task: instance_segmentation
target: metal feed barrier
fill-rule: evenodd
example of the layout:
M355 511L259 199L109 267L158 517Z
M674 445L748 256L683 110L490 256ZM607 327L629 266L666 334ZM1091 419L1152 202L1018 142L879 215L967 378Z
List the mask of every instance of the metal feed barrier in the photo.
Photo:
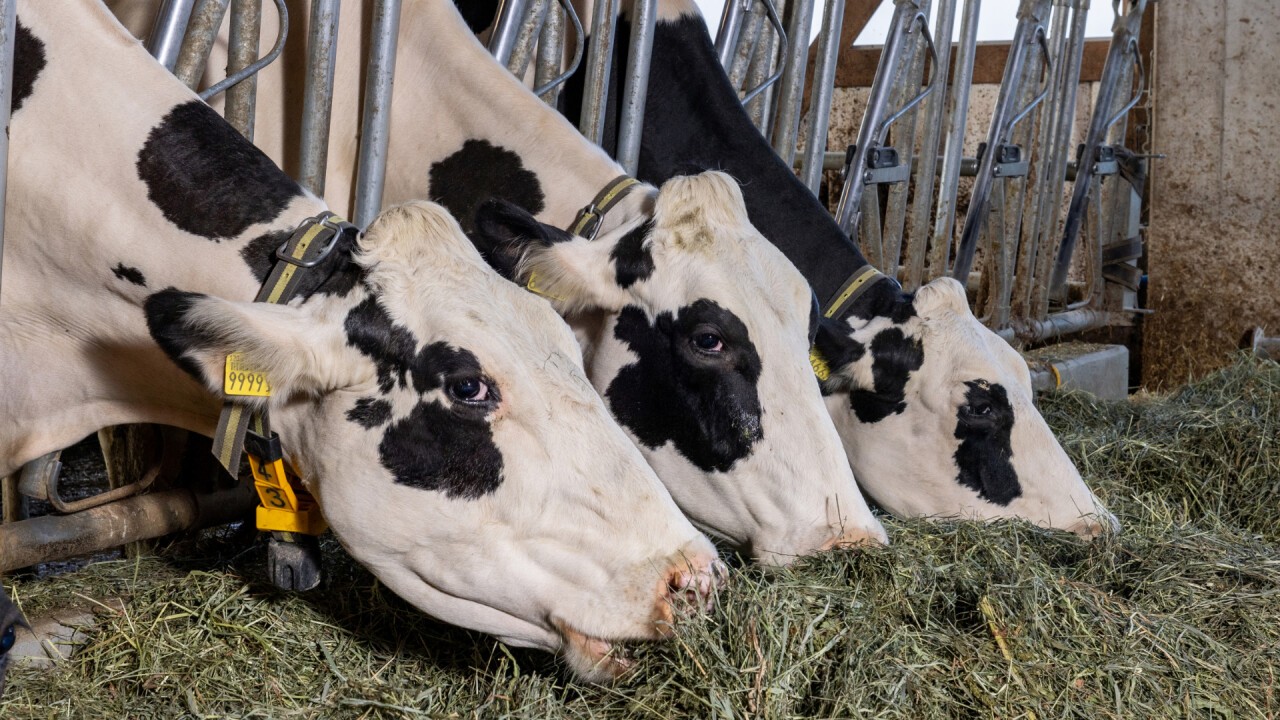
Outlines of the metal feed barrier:
M1132 0L1125 14L1113 0L1117 21L1085 144L1069 159L1088 0L1022 0L995 114L978 158L962 156L981 0L965 1L954 71L948 51L959 0L936 0L936 25L927 22L935 0L898 0L856 143L844 154L825 152L846 0L824 0L803 148L796 158L815 0L728 0L716 40L718 58L756 125L783 159L796 165L803 182L817 194L824 169L845 168L837 219L875 266L899 277L908 289L946 274L969 284L977 315L1006 338L1032 341L1126 321L1137 311L1140 191L1147 157L1123 149L1127 114L1142 95L1138 31L1148 0ZM114 489L85 500L67 503L58 496L58 453L47 454L2 482L4 517L0 529L0 572L247 517L255 502L247 482L205 492L148 488L154 480L175 476L183 433L162 429L162 452L104 434ZM568 0L502 0L490 38L489 50L519 78L533 66L533 88L543 100L554 105L562 85L585 59L586 77L580 131L597 144L603 135L620 0L598 0L587 31ZM285 41L284 0L274 0L283 28L272 49L259 59L260 0L164 0L147 47L190 88L199 85L219 28L230 11L229 78L207 89L203 97L227 90L226 117L240 132L252 139L255 87L252 74L279 55ZM366 227L381 207L401 0L374 0L359 153L355 223ZM340 0L312 0L299 183L320 196L324 188ZM618 161L630 172L636 171L656 16L656 0L635 0L618 122ZM0 111L7 115L11 90L15 0L0 0ZM958 243L954 237L959 178L976 177ZM49 501L58 513L38 519L22 519L26 496ZM0 136L0 199L3 192L7 135ZM1066 183L1074 181L1064 223L1061 219ZM0 248L2 252L3 206L0 202Z

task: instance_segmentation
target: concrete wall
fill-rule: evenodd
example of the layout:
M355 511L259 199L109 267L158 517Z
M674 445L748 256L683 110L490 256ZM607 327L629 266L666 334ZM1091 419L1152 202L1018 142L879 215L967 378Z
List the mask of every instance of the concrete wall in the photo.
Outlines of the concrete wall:
M1153 189L1149 235L1149 304L1155 311L1145 328L1144 384L1169 386L1224 364L1239 338L1254 325L1265 325L1271 335L1280 334L1280 2L1273 0L1159 0L1157 7L1154 150L1170 157L1153 163Z

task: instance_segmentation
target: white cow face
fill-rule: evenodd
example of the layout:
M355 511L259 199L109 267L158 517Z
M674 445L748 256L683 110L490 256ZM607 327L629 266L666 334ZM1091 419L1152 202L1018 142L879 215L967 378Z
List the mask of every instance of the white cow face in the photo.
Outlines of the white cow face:
M814 297L800 273L750 225L737 184L726 175L714 172L669 180L657 195L652 222L636 223L591 241L539 223L517 207L495 202L483 207L477 218L478 239L490 260L546 295L571 320L586 348L590 376L616 418L636 441L683 511L702 529L746 547L763 562L782 563L831 545L886 541L883 529L865 506L822 400L807 356Z
M949 278L940 278L919 289L911 303L869 320L849 315L844 337L823 348L823 336L818 345L828 357L841 356L831 367L844 367L824 384L829 405L860 483L873 499L895 515L979 518L1021 517L1043 526L1065 529L1087 537L1119 525L1092 494L1034 406L1028 368L1018 353L971 315L961 284Z
M153 333L169 353L219 389L225 354L238 350L266 372L276 392L270 401L271 419L290 461L318 499L329 524L348 550L400 596L439 619L493 634L511 644L562 651L572 668L591 680L612 677L627 665L611 645L616 640L658 638L669 632L674 606L692 597L708 603L723 570L709 541L689 524L588 383L572 333L547 304L504 280L487 266L443 208L420 202L385 212L360 243L362 280L343 295L316 296L294 307L233 302L169 290L151 297L147 309Z

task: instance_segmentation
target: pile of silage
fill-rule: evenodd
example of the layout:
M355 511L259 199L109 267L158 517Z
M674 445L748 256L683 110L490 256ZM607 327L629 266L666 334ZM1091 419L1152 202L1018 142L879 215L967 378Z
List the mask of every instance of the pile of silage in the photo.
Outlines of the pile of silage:
M264 586L261 548L227 559L150 559L104 563L59 578L15 581L15 596L33 616L90 598L125 597L125 614L105 610L85 649L57 672L14 671L0 717L304 717L661 718L984 717L1019 718L1274 717L1280 713L1280 530L1275 522L1280 471L1280 365L1245 361L1171 395L1104 404L1071 393L1044 399L1043 408L1083 472L1125 524L1124 534L1092 544L1022 524L886 522L894 545L871 551L830 553L785 571L737 570L715 616L687 622L678 641L639 647L636 673L615 687L578 685L546 654L509 650L493 640L433 623L393 597L328 542L329 584L305 596L280 594Z

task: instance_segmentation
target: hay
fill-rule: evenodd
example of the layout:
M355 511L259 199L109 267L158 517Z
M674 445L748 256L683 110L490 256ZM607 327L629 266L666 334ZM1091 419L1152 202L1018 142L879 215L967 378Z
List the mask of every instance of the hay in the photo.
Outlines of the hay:
M197 545L158 558L102 563L57 578L15 581L13 595L32 616L88 598L126 597L126 613L105 612L87 647L54 673L16 669L0 711L3 718L118 717L479 718L965 718L1254 718L1280 715L1280 528L1274 520L1280 473L1280 365L1245 361L1171 395L1103 405L1075 393L1046 398L1043 408L1082 470L1127 527L1122 535L1093 544L1012 522L997 525L887 521L894 546L873 551L828 553L787 571L738 570L714 617L689 621L678 641L640 647L637 673L616 687L578 685L546 654L507 649L493 640L431 622L385 591L331 542L326 544L331 581L315 594L285 595L264 586L260 546L222 559Z

